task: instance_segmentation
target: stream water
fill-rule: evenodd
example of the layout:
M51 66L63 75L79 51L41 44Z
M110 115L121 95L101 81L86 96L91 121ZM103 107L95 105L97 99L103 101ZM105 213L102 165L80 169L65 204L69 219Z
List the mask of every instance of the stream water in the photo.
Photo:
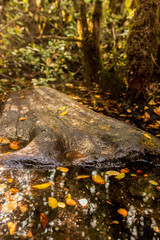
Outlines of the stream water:
M9 240L15 239L54 240L78 240L82 239L89 240L148 240L160 240L160 173L159 169L138 169L131 167L128 169L109 169L122 172L119 178L115 178L117 173L104 171L90 170L78 167L72 167L68 169L33 170L29 169L0 169L0 239Z

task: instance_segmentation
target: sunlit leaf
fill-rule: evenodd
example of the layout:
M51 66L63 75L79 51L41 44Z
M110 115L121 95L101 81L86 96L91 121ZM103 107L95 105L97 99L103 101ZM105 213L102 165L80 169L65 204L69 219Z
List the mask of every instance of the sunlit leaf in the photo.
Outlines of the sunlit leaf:
M22 121L26 120L28 118L24 117L20 117L19 120Z
M45 229L48 224L48 220L47 216L43 213L40 213L40 222L41 224L43 229L45 230Z
M118 213L124 217L126 217L128 213L126 209L122 208L121 208L117 210Z
M10 142L9 147L14 150L15 150L19 148L19 146L18 142L15 141L11 143Z
M48 199L48 203L50 207L55 208L57 208L58 204L56 199L52 197L49 197Z
M92 175L92 179L95 183L103 185L104 183L105 185L105 180L98 174L94 174L96 175Z
M62 167L57 167L56 170L58 170L62 172L68 172L70 170L68 168Z
M12 188L9 190L12 194L15 194L20 191L16 188Z
M28 231L28 236L29 238L33 238L33 235L31 231Z
M111 205L113 204L109 201L106 201L106 203L107 203Z
M57 206L61 208L65 208L66 206L67 205L63 202L59 202L58 201Z
M115 177L116 179L120 180L124 178L125 178L125 173L121 173Z
M81 179L89 178L91 176L87 175L80 175L75 178L76 180Z
M143 117L145 122L149 121L151 118L149 113L147 112L145 112Z
M153 185L158 186L159 185L156 181L152 180L149 180L149 183Z
M7 226L9 230L10 234L10 235L14 235L15 231L16 233L16 228L17 228L15 223L11 222L7 222Z
M114 170L110 170L105 173L110 176L115 176L120 174L120 172Z
M75 206L77 204L75 200L71 199L67 198L69 199L66 199L66 204L68 205Z
M67 114L68 112L68 110L65 111L59 114L61 116L63 116Z
M31 186L34 188L40 189L44 189L52 185L54 183L52 182L48 182L50 183L45 183L37 185Z
M128 173L129 171L129 169L127 168L123 169L121 169L120 172L123 173Z
M6 184L0 184L0 189L4 189L8 186Z
M160 116L160 106L152 111L154 111L154 113L156 113L156 115Z
M27 205L25 205L21 204L20 206L19 204L19 207L22 213L25 213L27 210Z
M151 99L148 103L150 105L157 105L157 103L153 101L155 100Z
M145 137L149 139L151 139L150 135L146 134L144 134Z
M6 202L3 206L2 204L2 212L8 213L12 211L17 208L17 201L11 201L7 203Z
M51 58L49 57L47 57L46 61L46 65L49 66L51 65Z
M88 205L88 200L84 198L83 198L79 200L78 200L81 206L83 207L87 207Z

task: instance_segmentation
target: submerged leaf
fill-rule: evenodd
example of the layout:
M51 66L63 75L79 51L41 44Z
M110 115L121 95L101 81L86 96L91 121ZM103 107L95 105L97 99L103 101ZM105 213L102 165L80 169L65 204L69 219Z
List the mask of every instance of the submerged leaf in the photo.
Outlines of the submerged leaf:
M77 204L75 200L68 198L66 200L66 204L68 205L75 206Z
M12 211L17 208L17 201L11 201L7 203L6 202L3 206L2 204L2 212L9 213L11 211Z
M50 183L45 183L37 185L31 186L34 188L40 189L44 189L52 185L54 183L52 182L48 182Z
M126 209L122 208L121 208L117 210L118 213L124 217L126 217L128 213Z
M68 172L70 170L68 168L62 167L57 167L56 170L58 170L62 172Z
M110 170L105 173L110 176L115 176L121 174L117 171L113 170Z
M16 233L16 228L17 228L15 223L11 222L8 222L7 224L8 230L9 228L10 235L14 235L15 231Z
M121 173L115 177L116 179L120 180L124 178L125 177L125 173Z
M20 147L19 146L18 142L15 141L11 143L10 142L9 146L11 149L16 150Z
M88 175L80 175L75 178L76 180L88 178L91 176Z
M92 179L95 183L103 185L104 183L105 185L105 180L98 174L94 174L96 175L92 175Z
M65 208L66 206L67 205L63 202L59 202L58 201L57 206L61 208Z
M40 222L41 224L43 229L45 230L45 229L48 224L48 220L47 216L43 213L40 213Z
M55 198L51 197L48 198L48 203L50 207L55 208L57 208L58 204L57 200Z

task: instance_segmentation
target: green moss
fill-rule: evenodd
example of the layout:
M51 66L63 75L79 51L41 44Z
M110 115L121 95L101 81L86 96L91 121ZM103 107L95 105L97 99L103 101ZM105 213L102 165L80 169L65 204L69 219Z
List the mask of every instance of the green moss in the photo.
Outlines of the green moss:
M160 144L155 141L155 140L151 138L152 139L149 139L145 137L142 139L141 138L141 142L143 146L149 150L152 154L157 155L157 152L156 152L159 148L160 150Z

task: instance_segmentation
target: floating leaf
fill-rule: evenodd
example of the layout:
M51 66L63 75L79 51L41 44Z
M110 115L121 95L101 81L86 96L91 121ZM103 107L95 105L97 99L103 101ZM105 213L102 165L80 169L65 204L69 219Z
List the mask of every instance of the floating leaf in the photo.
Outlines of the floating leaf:
M67 114L68 112L68 110L65 111L59 114L61 116L63 116Z
M119 221L115 221L117 220L113 221L112 220L111 224L119 224Z
M116 179L120 180L124 178L125 177L125 173L121 173L115 177Z
M75 200L67 198L66 201L67 206L68 205L75 206L77 204Z
M120 172L123 173L128 173L129 171L129 169L127 168L123 169L121 169Z
M47 216L43 213L40 213L40 222L41 224L43 229L45 230L45 229L48 224L48 220Z
M88 205L88 200L84 198L83 198L79 200L80 205L83 207L87 207Z
M17 201L11 201L7 203L6 202L3 206L2 204L2 212L9 213L11 211L12 211L17 208Z
M113 204L109 201L106 201L106 203L107 203L111 205Z
M20 191L16 188L12 188L9 190L12 194L15 194Z
M67 107L65 106L61 106L63 107L59 108L59 111L63 111L67 109Z
M34 188L40 189L44 189L52 185L54 183L52 182L48 182L50 183L45 183L37 185L31 186Z
M24 117L20 117L19 120L22 121L26 120L28 118Z
M19 146L18 142L15 141L11 143L10 142L9 147L14 150L15 150L19 148Z
M16 228L17 228L15 223L11 222L8 222L7 224L8 230L9 228L10 235L14 235L15 231L16 233Z
M88 178L91 176L88 175L80 175L75 178L76 180Z
M135 174L131 174L132 177L137 177L137 175Z
M66 206L67 205L63 202L59 202L58 201L57 206L61 208L65 208Z
M144 134L145 137L149 139L151 139L150 135L146 134Z
M117 171L113 170L110 170L105 173L110 176L115 176L121 174Z
M149 183L153 185L158 186L159 185L156 181L152 180L149 180Z
M58 204L56 199L52 197L49 197L48 199L48 203L50 207L55 208L57 208Z
M117 210L118 213L124 217L126 217L128 213L126 209L122 208L121 208Z
M70 170L68 168L62 167L57 167L56 170L58 170L62 172L68 172Z
M4 189L8 186L6 184L0 184L0 189Z

